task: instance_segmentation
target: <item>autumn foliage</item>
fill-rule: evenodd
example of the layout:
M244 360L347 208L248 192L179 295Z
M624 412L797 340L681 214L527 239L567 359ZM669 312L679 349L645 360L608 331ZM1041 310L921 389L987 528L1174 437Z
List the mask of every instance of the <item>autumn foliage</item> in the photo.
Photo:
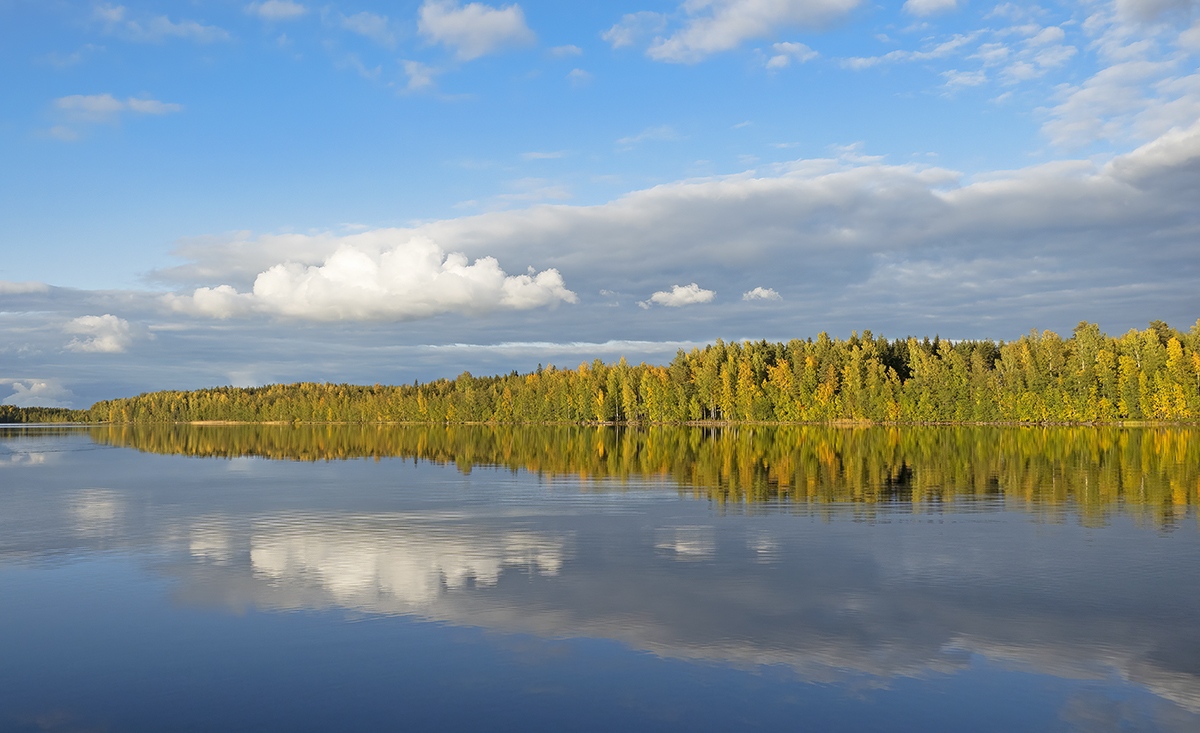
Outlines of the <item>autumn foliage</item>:
M1158 322L1118 337L1106 336L1095 324L1081 323L1067 339L1052 332L1032 333L1012 342L888 339L865 332L840 341L826 336L783 343L717 343L679 354L667 365L591 362L572 369L540 368L532 373L477 377L465 372L457 378L400 386L305 383L248 388L223 387L193 391L165 391L97 403L85 415L92 422L197 422L495 423L500 424L576 423L795 422L1052 422L1191 421L1200 419L1200 321L1186 334Z

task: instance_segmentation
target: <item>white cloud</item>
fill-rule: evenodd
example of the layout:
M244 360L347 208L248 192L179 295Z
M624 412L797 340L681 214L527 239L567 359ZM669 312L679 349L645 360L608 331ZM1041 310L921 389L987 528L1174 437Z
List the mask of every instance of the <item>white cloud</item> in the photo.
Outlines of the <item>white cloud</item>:
M766 288L759 286L742 294L742 301L754 301L758 300L771 301L775 301L782 300L782 296L775 290L771 288Z
M580 88L589 85L593 78L592 74L582 69L576 68L567 74L567 79L572 86L576 88Z
M63 329L65 333L78 335L64 346L68 350L86 353L122 353L132 344L133 336L130 323L126 320L110 314L98 316L84 316L74 319L66 324Z
M472 260L489 255L501 261L552 267L578 292L651 293L662 288L661 273L687 268L688 277L717 292L744 293L779 272L808 273L803 291L786 297L794 306L768 324L774 334L870 326L905 331L930 322L964 325L964 331L1008 338L1033 326L1069 329L1083 317L1123 330L1157 317L1186 327L1196 319L1195 283L1200 267L1194 239L1200 223L1195 197L1200 159L1200 122L1107 163L1092 159L1068 160L969 178L951 170L915 164L893 165L853 151L836 151L827 158L799 160L742 174L680 181L635 191L599 206L541 205L421 223L408 228L368 232L351 239L328 234L252 236L244 234L184 245L175 253L189 263L157 277L196 285L231 284L257 308L270 313L250 291L255 276L284 261L320 265L343 244L382 250L404 241L425 239ZM544 338L557 341L671 337L704 340L726 332L753 337L761 323L747 329L725 319L724 309L703 309L713 320L690 321L686 331L612 331L611 319L596 315L602 308L632 307L634 298L611 296L545 315ZM939 276L942 287L915 296L912 288L863 288L862 283L907 271L928 278L931 273L962 272L962 279ZM456 330L423 337L451 342L471 338ZM664 309L663 318L690 317L688 309ZM515 326L495 340L522 340Z
M126 104L109 94L101 94L99 95L72 95L61 97L55 100L55 107L59 110L81 117L94 118L106 118L111 117L128 108Z
M506 48L531 45L536 41L536 37L526 24L522 9L516 4L496 8L476 2L461 7L453 0L426 0L419 10L418 31L432 41L452 48L459 60L468 61Z
M412 60L403 60L401 64L407 78L406 91L418 91L430 88L434 85L434 78L438 70L418 61Z
M583 55L583 49L575 45L563 45L550 48L547 53L556 58L567 58Z
M688 17L682 28L669 36L656 38L647 50L647 55L655 60L677 63L695 63L714 53L731 50L751 39L769 37L786 28L801 27L818 27L847 14L860 4L860 0L688 0L679 7ZM605 36L616 47L617 41L633 43L635 35L621 33L616 25Z
M943 42L935 45L924 51L915 51L899 49L880 56L868 57L853 57L842 60L843 66L855 70L861 70L887 63L925 61L944 58L954 55L971 43L979 36L978 32L963 34L958 34Z
M522 153L520 157L524 160L537 160L560 159L566 156L565 151L529 151L531 152Z
M1189 29L1184 31L1178 38L1178 44L1182 47L1194 51L1200 50L1200 19Z
M284 261L257 275L251 293L241 293L229 285L198 288L191 296L167 295L165 301L173 310L221 319L256 312L320 321L353 320L410 320L448 313L481 314L498 310L523 310L578 301L555 268L521 275L507 275L492 256L479 258L472 264L464 254L447 253L430 239L412 238L381 247L377 237L358 235L347 237L319 266Z
M104 25L106 32L127 40L137 42L158 43L173 38L190 40L200 43L208 43L231 40L231 36L227 31L219 27L205 24L192 20L172 21L166 15L140 19L131 19L125 6L101 4L94 7L92 17Z
M1043 126L1043 132L1056 144L1069 147L1084 145L1097 140L1149 139L1173 127L1184 125L1197 118L1194 114L1200 107L1200 73L1181 78L1172 78L1173 64L1143 60L1119 63L1106 67L1078 86L1064 86L1059 92L1059 103L1047 111L1049 118Z
M1053 45L1040 50L1034 55L1033 60L1040 68L1047 69L1057 68L1063 65L1077 54L1077 47L1066 45Z
M818 57L818 53L803 43L793 42L774 43L771 48L774 53L768 58L765 66L769 69L780 69L789 66L793 60L803 63Z
M32 281L15 282L11 281L0 281L0 295L15 295L41 293L47 293L50 289L49 285L45 283Z
M643 142L652 141L673 141L681 139L679 135L670 125L662 125L648 128L639 133L621 138L616 141L616 145L620 148L628 149Z
M176 103L167 103L152 99L148 99L128 98L125 102L127 109L133 112L141 114L161 115L183 111L183 106Z
M96 95L70 95L56 99L54 103L55 108L74 120L94 122L111 121L124 112L132 112L138 114L163 115L183 111L183 106L176 103L169 103L147 98L137 98L131 97L121 101L110 94L98 94Z
M61 382L55 379L0 379L0 385L10 386L14 393L3 400L3 404L19 407L69 407L74 397L71 391L63 386Z
M701 288L697 283L694 282L686 286L674 285L670 291L658 291L652 294L648 300L639 303L640 307L647 308L652 304L670 307L680 307L690 305L708 303L714 299L715 295L714 291Z
M266 0L262 2L249 3L245 8L246 12L267 21L279 21L294 20L308 13L308 9L304 5L288 0Z
M387 48L395 47L396 41L395 36L391 29L389 20L386 16L364 11L350 16L341 16L339 24L344 29L370 39Z
M214 287L202 287L195 290L191 296L167 295L163 299L174 311L222 319L248 315L260 308L252 293L240 293L231 285L219 285Z
M957 0L906 0L902 9L909 14L921 17L927 16L956 9L957 5Z
M986 83L988 79L985 71L971 71L949 70L942 73L942 77L946 79L945 86L950 89L978 86Z
M1065 32L1061 27L1055 26L1050 26L1042 29L1026 41L1028 45L1041 46L1061 43L1065 37Z
M1063 66L1079 52L1075 46L1062 43L1066 36L1065 31L1059 26L1040 27L1032 24L1009 30L1028 35L1016 50L1003 44L982 44L972 58L978 58L987 66L1007 64L998 76L1005 84L1014 84L1043 76L1049 71Z
M627 14L617 23L601 34L601 38L609 43L613 49L631 46L639 42L644 38L664 30L668 21L666 15L659 13L647 11L642 11L635 13Z
M263 522L250 539L249 556L254 578L268 578L273 586L291 589L292 597L281 607L302 608L317 597L322 608L331 605L372 613L420 613L426 615L445 604L446 594L495 587L504 573L515 569L545 576L558 575L564 562L564 538L526 530L470 528L460 533L447 533L448 523L462 521L452 517L402 515L353 518L313 515L300 520L296 527L275 527Z
M969 58L980 60L985 67L991 67L1005 63L1010 57L1013 50L1003 43L987 43L981 44Z
M983 16L985 19L1001 18L1017 22L1034 18L1043 15L1047 11L1036 5L1020 5L1010 2L1006 2L997 5L990 11Z
M1200 117L1200 76L1192 59L1178 49L1162 50L1167 45L1187 48L1186 13L1178 12L1194 6L1200 12L1200 1L1184 2L1119 2L1115 13L1106 9L1097 10L1082 23L1084 32L1095 37L1089 47L1106 64L1081 83L1059 87L1055 105L1043 111L1047 118L1041 129L1055 144L1072 147L1086 145L1099 140L1140 142L1153 139L1174 127L1186 127ZM1051 44L1038 52L1039 64L1063 64L1066 59L1055 55L1056 44Z
M160 116L183 111L183 106L176 103L170 103L148 98L138 98L132 97L122 100L110 94L97 94L95 95L72 95L56 99L53 106L58 115L68 124L56 124L44 132L50 137L68 142L80 139L82 135L80 128L86 125L117 122L123 114L146 115Z

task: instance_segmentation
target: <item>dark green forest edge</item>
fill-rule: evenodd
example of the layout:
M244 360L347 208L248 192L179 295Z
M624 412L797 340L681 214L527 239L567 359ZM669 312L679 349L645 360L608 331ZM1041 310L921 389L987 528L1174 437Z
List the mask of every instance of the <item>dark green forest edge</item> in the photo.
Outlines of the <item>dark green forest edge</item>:
M816 339L715 344L679 354L668 365L584 363L575 369L541 368L532 373L482 377L464 373L457 378L400 386L301 383L253 388L225 387L192 391L164 391L97 403L85 411L3 408L0 421L127 423L131 422L484 423L488 424L755 422L789 423L851 421L886 423L1080 423L1134 421L1190 422L1200 419L1200 320L1185 334L1157 320L1146 329L1111 338L1094 324L1080 323L1066 340L1053 332L1033 333L1011 342L888 339L864 332L839 341L821 333Z

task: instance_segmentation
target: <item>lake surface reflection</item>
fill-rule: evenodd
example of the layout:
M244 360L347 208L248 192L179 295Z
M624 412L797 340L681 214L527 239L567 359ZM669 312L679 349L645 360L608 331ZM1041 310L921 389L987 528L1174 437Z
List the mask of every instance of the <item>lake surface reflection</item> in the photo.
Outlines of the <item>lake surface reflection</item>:
M123 426L0 430L0 730L723 730L766 728L863 731L1200 730L1200 531L1200 434L1188 428L778 428L700 429Z

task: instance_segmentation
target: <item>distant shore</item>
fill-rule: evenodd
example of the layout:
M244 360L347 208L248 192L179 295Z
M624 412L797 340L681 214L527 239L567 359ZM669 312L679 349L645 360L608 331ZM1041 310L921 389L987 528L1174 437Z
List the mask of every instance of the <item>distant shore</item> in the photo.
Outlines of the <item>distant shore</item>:
M1111 425L1184 424L1200 421L1200 320L1186 334L1156 320L1146 329L1111 338L1094 324L1080 323L1068 339L1051 332L1034 332L1010 342L875 337L869 330L840 341L821 333L816 339L713 344L679 353L666 365L607 363L597 359L570 369L547 366L525 374L475 376L466 371L455 378L400 385L359 385L307 382L249 387L217 387L186 391L168 390L97 402L85 410L0 406L0 422L89 423L274 424L753 425Z

